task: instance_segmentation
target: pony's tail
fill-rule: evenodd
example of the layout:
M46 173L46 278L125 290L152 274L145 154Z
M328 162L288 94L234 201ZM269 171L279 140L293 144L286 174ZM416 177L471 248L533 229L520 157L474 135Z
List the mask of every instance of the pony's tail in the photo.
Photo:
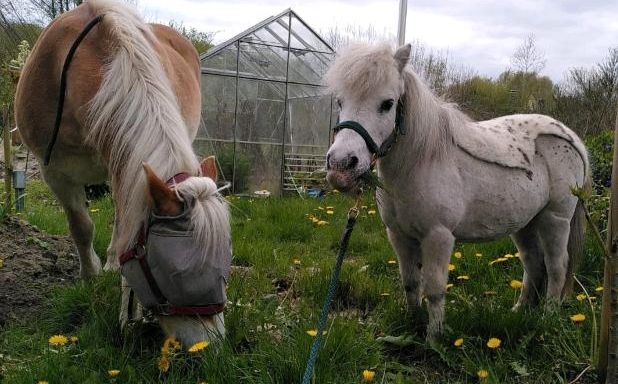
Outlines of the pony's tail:
M565 283L562 292L562 297L566 297L573 293L575 274L577 272L583 256L585 247L585 232L586 222L584 201L578 198L578 202L574 213L570 222L570 229L567 247L568 256L567 273ZM592 188L592 181L588 172L583 187L584 195L588 195Z

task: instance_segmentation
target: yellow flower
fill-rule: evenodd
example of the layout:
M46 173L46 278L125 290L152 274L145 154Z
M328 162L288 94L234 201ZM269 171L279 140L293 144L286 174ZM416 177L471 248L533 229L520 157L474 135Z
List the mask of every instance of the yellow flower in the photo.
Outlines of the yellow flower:
M331 215L335 214L334 213L334 211L332 210L328 210L327 209L326 214Z
M90 209L90 212L95 213L100 211L100 209L96 208L92 208L94 209Z
M581 293L577 295L576 298L578 301L582 301L586 299L588 297L583 293Z
M315 217L312 217L311 220L313 223L317 224L319 221L320 220Z
M167 337L165 341L164 342L162 349L161 347L161 352L162 356L167 356L170 354L170 350L176 350L180 348L180 343L174 338L176 337Z
M510 287L514 289L518 289L522 288L523 285L521 281L517 280L511 280L510 285Z
M457 280L468 280L470 279L468 275L461 275L457 277Z
M50 345L55 346L62 346L68 343L68 339L66 336L62 335L53 335L55 336L51 336L48 341Z
M490 338L486 344L488 348L493 349L499 348L501 344L501 340L497 338Z
M375 215L376 213L377 212L373 209L369 210L367 212L368 215Z
M459 347L463 346L464 340L463 338L459 338L454 341L454 346Z
M77 343L79 340L80 339L76 336L70 336L70 338L69 338L72 343Z
M494 260L489 263L490 266L497 263L500 263L508 261L508 258L507 258L501 257L503 258L499 258Z
M296 265L301 265L301 260L297 258L296 258L294 259L293 260L293 264Z
M476 253L475 256L477 257L481 257L484 255L481 253Z
M365 382L369 382L374 380L375 376L375 371L365 369L362 373L363 381Z
M448 264L448 271L454 271L456 268L454 264Z
M209 343L208 341L204 340L205 341L201 341L194 344L188 349L188 352L193 353L195 353L201 351L207 347L208 347Z
M483 369L481 369L477 372L478 377L482 380L487 378L489 375L488 371Z
M447 290L453 287L455 285L451 283L448 283L446 286Z
M318 206L319 211L320 210L324 210L324 208L320 206Z
M49 384L49 382L47 381L41 380L36 383L38 384Z
M505 254L503 257L506 259L514 258L515 256L511 254Z
M170 363L168 358L164 356L163 356L159 358L158 363L158 368L161 372L165 372L164 373L168 371L170 367Z
M120 370L112 369L113 370L108 370L108 373L109 377L114 378L120 375Z
M583 322L586 318L584 314L578 313L580 314L577 314L570 316L571 321L575 322L573 323L578 323Z
M309 336L314 337L317 335L317 330L313 329L309 330L306 331L306 332ZM323 331L322 334L322 335L326 335L327 333L327 331Z
M517 252L513 255L518 258L520 257L520 253L518 252Z
M327 206L326 209L328 210L332 210L335 208L332 206Z
M328 222L323 220L319 220L321 221L317 221L316 223L318 226L322 226L326 224L328 224Z
M390 293L386 292L384 292L380 294L382 296L387 297L385 296L390 296Z
M391 259L387 261L387 263L393 265L397 264L397 261L395 259Z
M460 252L455 252L453 255L455 258L460 259L462 258L462 253Z
M596 293L597 292L599 292L603 291L603 286L602 286L595 288Z

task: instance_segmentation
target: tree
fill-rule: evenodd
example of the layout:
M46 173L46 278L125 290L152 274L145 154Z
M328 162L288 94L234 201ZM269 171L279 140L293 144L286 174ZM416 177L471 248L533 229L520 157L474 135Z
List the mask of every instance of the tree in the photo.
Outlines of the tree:
M168 25L189 40L197 50L199 54L206 52L209 48L213 46L212 42L216 33L217 32L205 32L199 31L193 27L189 28L185 27L182 22L178 23L173 20L168 23Z
M531 34L526 37L521 45L516 49L511 58L511 64L514 68L517 71L525 73L540 73L545 67L546 61L544 52L538 50L536 46L534 34Z

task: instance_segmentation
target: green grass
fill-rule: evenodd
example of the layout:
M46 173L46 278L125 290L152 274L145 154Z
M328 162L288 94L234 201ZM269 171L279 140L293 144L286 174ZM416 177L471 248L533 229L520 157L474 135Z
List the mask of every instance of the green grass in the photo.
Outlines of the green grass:
M169 372L160 374L157 365L163 338L158 329L141 327L121 336L118 327L119 275L108 273L92 281L80 282L51 291L47 306L38 316L8 325L0 334L0 380L9 383L35 383L41 379L54 383L130 383L153 382L178 383L296 383L301 378L312 340L306 331L315 328L335 259L350 200L336 194L321 201L313 199L232 199L234 264L239 267L230 278L226 315L227 337L218 350L209 347L199 356L173 355ZM354 231L316 369L315 383L360 383L364 368L376 371L375 383L476 383L479 368L489 371L488 383L566 383L594 361L594 317L598 318L598 303L592 310L588 303L569 298L560 309L546 312L538 308L511 312L519 291L508 286L512 279L522 280L522 268L516 257L490 267L489 261L517 250L508 239L482 244L456 246L464 257L451 261L456 267L448 280L455 285L448 291L446 330L443 338L432 346L424 342L425 313L406 314L397 265L387 263L395 258L378 215L367 214L373 207L373 198L365 197L365 208ZM27 220L49 233L62 234L68 230L61 210L42 183L29 187ZM90 204L97 228L95 250L103 256L110 235L113 211L109 198ZM589 241L580 279L591 293L599 284L602 265L599 247ZM80 341L64 348L50 347L47 340L53 334L76 335ZM407 347L381 343L375 339L382 336L409 336ZM486 342L491 337L501 338L502 344L498 350L487 349ZM568 317L576 313L586 314L583 324L574 324ZM307 215L328 221L326 225L316 226ZM114 379L108 378L108 369L120 369L120 375ZM463 336L464 346L457 349L452 342ZM595 374L589 370L583 382L591 382ZM334 206L333 216L320 208ZM470 276L468 281L456 279L462 275Z

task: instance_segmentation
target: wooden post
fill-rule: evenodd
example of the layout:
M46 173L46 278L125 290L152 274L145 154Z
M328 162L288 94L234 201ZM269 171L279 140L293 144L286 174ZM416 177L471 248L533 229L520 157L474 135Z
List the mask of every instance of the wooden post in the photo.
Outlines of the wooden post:
M11 136L10 129L11 131L10 116L11 116L10 109L10 105L4 106L4 126L3 131L4 159L5 165L4 169L5 183L5 212L10 213L12 209L12 180L13 176L11 146Z
M604 270L603 290L599 352L598 370L600 383L613 384L618 383L618 331L616 327L618 323L618 109L614 137L614 144L610 199L610 207L608 227L607 248L609 256L605 261Z

